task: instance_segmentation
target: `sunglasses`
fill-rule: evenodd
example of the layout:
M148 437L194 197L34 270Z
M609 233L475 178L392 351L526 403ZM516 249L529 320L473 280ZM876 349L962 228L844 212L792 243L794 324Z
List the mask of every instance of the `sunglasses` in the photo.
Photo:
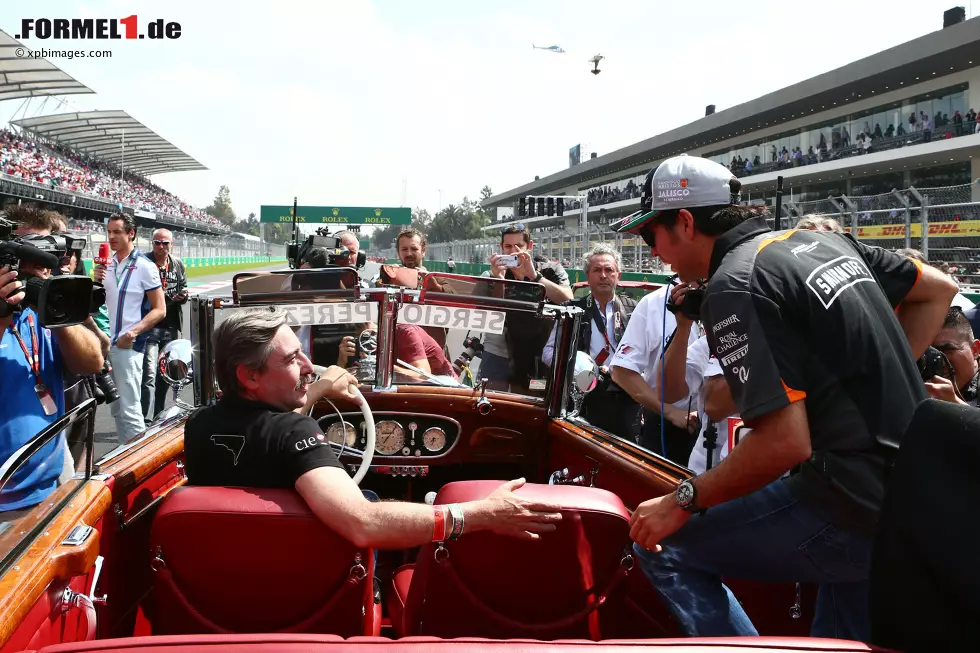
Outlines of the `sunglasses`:
M527 228L524 224L517 224L506 227L503 231L503 233L506 234L520 233L525 232Z
M163 240L153 240L152 243L156 246L169 246L171 245L171 241Z

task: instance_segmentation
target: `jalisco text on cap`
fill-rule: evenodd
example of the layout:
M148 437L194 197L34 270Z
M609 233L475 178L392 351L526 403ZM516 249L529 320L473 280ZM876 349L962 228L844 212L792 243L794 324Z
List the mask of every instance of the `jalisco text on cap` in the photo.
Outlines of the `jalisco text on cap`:
M21 40L36 39L144 39L180 39L182 29L180 23L159 18L141 22L136 14L123 18L84 19L50 18L25 18L21 20L21 31L14 37ZM142 24L146 29L140 29Z

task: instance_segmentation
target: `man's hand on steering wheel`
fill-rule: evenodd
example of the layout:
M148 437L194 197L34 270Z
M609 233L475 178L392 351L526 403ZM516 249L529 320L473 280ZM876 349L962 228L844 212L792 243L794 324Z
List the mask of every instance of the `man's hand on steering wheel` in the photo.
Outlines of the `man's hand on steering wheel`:
M344 399L352 402L356 401L355 396L350 391L351 386L357 387L358 383L357 379L343 368L336 366L330 366L321 374L320 379L310 385L307 395L307 404L311 405L322 398L339 399Z

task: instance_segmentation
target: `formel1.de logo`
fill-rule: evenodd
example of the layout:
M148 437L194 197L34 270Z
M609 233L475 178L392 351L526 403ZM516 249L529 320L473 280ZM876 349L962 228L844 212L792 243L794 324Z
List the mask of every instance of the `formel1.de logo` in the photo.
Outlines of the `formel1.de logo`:
M180 23L159 18L142 23L136 14L123 18L94 19L40 18L25 18L21 20L21 31L14 36L19 40L41 39L72 40L148 39L179 39L182 29ZM141 24L145 25L145 30L141 30Z

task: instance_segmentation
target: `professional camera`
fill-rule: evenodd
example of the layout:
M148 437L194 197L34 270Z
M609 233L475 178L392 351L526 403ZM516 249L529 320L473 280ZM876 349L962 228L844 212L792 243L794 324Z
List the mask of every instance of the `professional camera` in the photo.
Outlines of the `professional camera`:
M340 239L330 235L326 227L317 230L315 234L310 236L302 243L287 243L287 258L291 269L300 268L304 263L315 269L331 266L350 267L349 254L348 248L343 245ZM366 254L358 251L356 263L353 267L360 268L366 264Z
M84 240L63 234L48 236L29 234L17 237L13 237L14 223L0 218L0 267L9 266L11 270L19 272L22 262L51 270L52 277L43 280L22 272L17 277L24 285L25 298L22 303L34 309L38 314L39 321L43 326L51 328L75 325L84 322L94 310L98 310L98 295L93 297L93 281L85 276L63 275L60 269L61 259L74 253L80 254L84 244ZM9 314L17 308L5 303L0 308L0 315ZM104 289L101 294L101 301L104 302Z
M97 390L101 392L104 397L104 403L108 404L112 403L120 398L118 391L111 373L112 369L108 359L105 359L102 370L94 375Z
M938 376L949 380L955 382L955 378L953 368L945 354L936 348L929 346L917 362L917 366L923 381L929 381L934 377Z
M463 341L463 349L452 365L454 370L457 375L461 374L464 367L468 367L474 357L483 352L484 347L478 336L467 336Z

